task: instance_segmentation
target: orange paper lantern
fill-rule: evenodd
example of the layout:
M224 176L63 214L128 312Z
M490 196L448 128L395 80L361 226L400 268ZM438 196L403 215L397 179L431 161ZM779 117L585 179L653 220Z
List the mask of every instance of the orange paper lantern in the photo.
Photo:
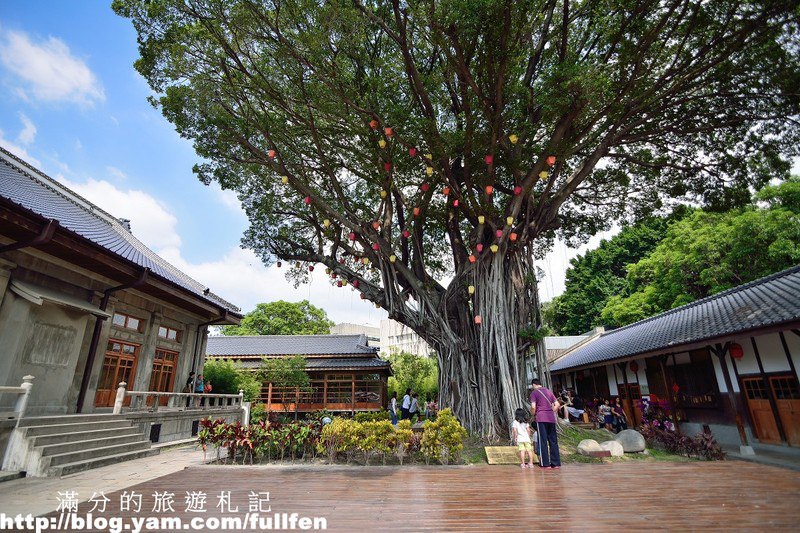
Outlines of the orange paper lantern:
M492 194L494 189L492 185L488 185L485 187L485 191L487 195L491 195Z
M450 194L450 188L448 187L444 187L442 191L443 195L445 195L446 196Z
M514 242L517 240L518 236L516 232L511 232L513 233L510 233L509 237L512 242Z
M386 127L384 130L385 134L387 137L391 137L393 135L393 131L391 127Z
M268 150L268 156L270 159L274 159L276 154L276 151L271 149L272 150Z
M554 165L556 162L556 156L552 155L547 157L546 161L549 166L554 166Z
M482 323L482 319L481 315L476 315L474 318L474 320L475 324L479 325Z
M474 255L470 255L469 258L468 257L470 263L475 263L477 259Z
M374 119L370 121L369 124L372 129L376 129L378 127L378 123L377 120Z
M413 215L415 216L419 216L420 214L420 208L418 207L414 207L413 210Z
M380 228L380 222L376 220L374 222L373 220L372 226L375 230L379 230Z

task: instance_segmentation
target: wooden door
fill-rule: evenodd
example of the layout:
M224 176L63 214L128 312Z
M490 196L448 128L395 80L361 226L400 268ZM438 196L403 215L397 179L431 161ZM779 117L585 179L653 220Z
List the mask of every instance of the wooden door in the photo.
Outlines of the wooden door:
M173 351L157 348L155 351L149 390L160 392L173 392L175 376L175 370L179 354ZM169 398L165 396L160 398L160 405L166 406ZM153 400L148 397L148 405L151 405Z
M629 384L619 383L618 388L619 396L622 401L623 409L627 418L628 424L630 428L640 426L642 418L640 385L636 384Z
M770 384L776 403L779 416L789 445L794 446L800 446L800 385L796 376L786 375L784 376L777 376L769 378Z
M744 394L755 430L756 436L761 442L770 443L780 443L781 439L773 411L769 399L769 392L766 387L766 380L762 377L755 377L751 378L743 378L742 382Z
M103 365L95 397L95 407L113 407L116 397L116 391L121 381L126 382L128 390L133 390L135 372L140 346L116 340L110 339L104 356ZM125 405L129 405L129 398L126 398Z

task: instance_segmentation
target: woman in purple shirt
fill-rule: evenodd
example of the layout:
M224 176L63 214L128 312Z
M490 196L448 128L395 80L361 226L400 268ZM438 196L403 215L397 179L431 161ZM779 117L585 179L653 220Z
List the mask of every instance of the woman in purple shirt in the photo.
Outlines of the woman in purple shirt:
M560 469L560 456L558 446L555 410L559 407L556 398L551 391L543 387L539 379L532 379L532 385L533 389L530 396L531 410L538 434L538 440L540 451L540 466L543 468Z

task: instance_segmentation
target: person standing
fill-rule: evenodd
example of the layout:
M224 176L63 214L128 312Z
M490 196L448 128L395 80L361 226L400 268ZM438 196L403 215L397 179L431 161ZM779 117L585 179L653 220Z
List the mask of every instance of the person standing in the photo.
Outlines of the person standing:
M413 420L414 416L418 416L418 421L422 420L419 418L420 413L418 401L418 393L414 393L412 397L410 406L409 411L409 419Z
M518 446L518 450L520 455L521 468L533 468L534 463L533 458L533 449L531 441L531 435L532 431L528 422L524 409L518 408L515 412L514 421L512 424L512 437L514 444ZM528 457L528 463L525 459L526 453Z
M388 405L388 410L391 416L392 425L396 426L398 422L397 409L397 391L393 392Z
M189 394L193 392L194 388L195 376L195 372L191 371L186 381L184 388L182 389L182 393ZM190 407L191 401L191 396L186 397L185 405L187 408Z
M204 394L204 382L202 374L198 374L195 380L194 390L195 394ZM196 406L202 406L204 401L201 397L196 397Z
M401 419L409 419L409 411L411 404L411 390L412 389L408 388L403 398L401 406Z
M558 446L556 412L560 406L557 399L550 390L542 386L540 380L535 378L532 382L532 389L530 397L531 407L531 412L537 428L540 457L540 466L544 468L559 469L561 465Z

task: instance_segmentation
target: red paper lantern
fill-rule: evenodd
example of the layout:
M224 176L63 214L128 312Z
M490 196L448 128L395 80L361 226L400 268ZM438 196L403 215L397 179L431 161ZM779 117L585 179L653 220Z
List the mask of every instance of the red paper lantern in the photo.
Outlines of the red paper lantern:
M408 149L410 150L408 151L410 156L413 157L417 155L417 149L413 147Z
M304 199L304 203L307 205L310 205L312 202L312 200L310 196L306 196Z
M268 150L268 156L270 159L274 159L276 154L276 151L274 150Z
M491 155L486 155L484 159L485 163L488 165L492 165L493 163L493 156Z
M339 261L339 263L343 265L344 263L345 265L345 260L344 258L340 258Z
M469 258L468 257L470 263L475 263L477 259L474 255L470 255Z
M376 129L378 125L378 124L377 120L374 119L370 121L369 124L372 129Z
M391 127L386 127L384 130L385 134L387 137L391 137L393 135L393 131Z
M635 374L638 373L639 367L638 362L634 361L633 361L628 365L630 366L630 370Z
M742 359L744 355L742 346L737 343L730 344L729 350L731 357L735 359Z
M453 205L454 207L458 207L459 205L459 201L457 198L455 201L454 199Z
M413 210L413 215L415 216L419 216L420 214L420 208L418 207L414 207Z
M479 253L483 251L484 245L480 243L479 242L476 246L476 249Z
M546 160L547 164L552 167L556 162L556 156L550 155L552 156L548 156Z
M519 235L515 232L511 232L509 236L510 240L513 242L515 242L517 240L518 236Z
M314 270L314 266L312 265L311 264L308 268L309 272L313 272Z
M354 232L350 232L349 237L349 238L351 241L355 241L356 239L356 234Z
M522 187L520 186L515 186L514 191L514 195L520 195L522 191Z
M372 246L373 250L378 251L379 249L379 245L378 243L374 243Z
M429 190L430 186L428 183L423 183L421 186L421 190L424 192L426 192Z
M494 189L492 185L488 185L485 187L485 191L487 195L491 195L492 194Z
M677 383L675 383L672 388L674 393L677 394L679 392L680 388Z
M497 229L495 233L497 238L499 239L500 238L503 236L503 230L501 229Z
M408 230L404 230L402 233L403 238L409 238L411 234L410 233Z
M391 170L392 166L390 162L386 162L385 164L384 162L384 169L387 173L388 172Z
M379 230L380 228L380 222L376 220L377 221L373 221L372 225L375 230Z
M343 285L342 281L340 280L338 281L337 282L337 287L340 287L340 289Z
M357 288L358 287L360 283L357 279L352 282L353 286L353 287Z
M448 196L450 193L450 188L448 187L444 187L442 191L443 195Z

